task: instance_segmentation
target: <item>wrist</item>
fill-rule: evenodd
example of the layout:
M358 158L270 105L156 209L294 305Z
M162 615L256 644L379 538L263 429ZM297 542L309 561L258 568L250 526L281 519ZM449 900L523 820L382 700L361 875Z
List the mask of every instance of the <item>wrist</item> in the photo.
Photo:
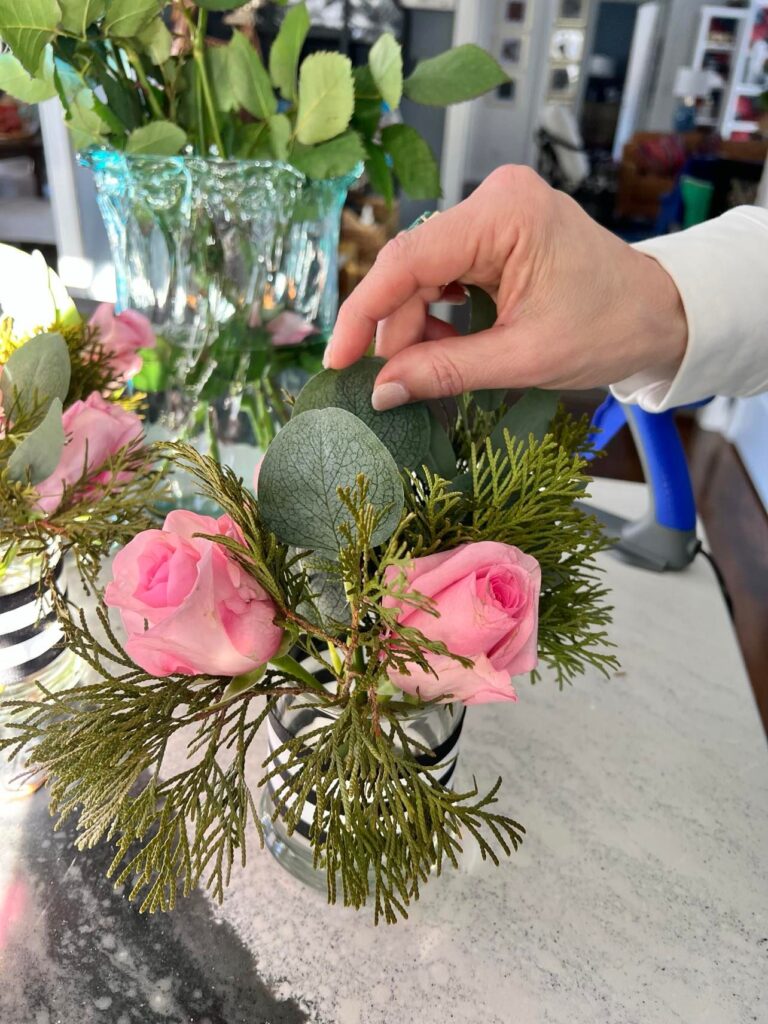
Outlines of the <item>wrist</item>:
M643 370L654 371L659 376L671 380L677 373L685 356L688 340L688 323L682 299L673 278L653 257L636 251L641 284L638 294L643 297L644 309L641 319L643 335L640 346Z

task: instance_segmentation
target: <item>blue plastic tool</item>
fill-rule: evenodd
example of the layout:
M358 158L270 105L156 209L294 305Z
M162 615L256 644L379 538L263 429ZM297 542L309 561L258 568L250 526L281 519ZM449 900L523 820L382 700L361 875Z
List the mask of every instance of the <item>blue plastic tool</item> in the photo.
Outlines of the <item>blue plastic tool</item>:
M597 449L603 449L626 423L631 429L651 494L651 503L646 515L634 522L590 506L585 506L599 518L608 533L617 539L613 550L619 556L630 563L655 571L680 570L690 564L700 547L696 532L696 511L693 490L682 444L674 419L674 410L656 414L648 413L636 406L624 405L610 395L595 412L592 422L594 430L593 443Z

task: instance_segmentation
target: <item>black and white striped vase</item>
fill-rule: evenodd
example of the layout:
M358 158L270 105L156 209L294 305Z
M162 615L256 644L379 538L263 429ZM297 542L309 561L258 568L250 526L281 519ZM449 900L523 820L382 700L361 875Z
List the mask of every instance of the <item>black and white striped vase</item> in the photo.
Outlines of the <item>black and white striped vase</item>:
M67 688L77 681L82 664L75 654L61 645L62 633L54 612L50 598L40 593L40 560L34 557L17 557L10 561L0 579L0 735L15 735L14 731L8 729L9 714L3 706L7 701L39 699L38 682L53 692ZM24 776L25 762L22 754L9 762L0 753L0 797L23 796L37 788L40 783L32 783ZM62 593L66 593L64 562L61 558L54 570L56 585Z
M303 881L325 891L327 883L325 870L313 868L313 852L309 839L316 803L315 792L310 790L301 810L297 825L290 835L283 819L286 811L293 808L295 798L289 798L279 812L275 795L282 783L299 772L301 767L295 766L280 772L265 784L261 802L260 815L267 847L282 866ZM416 760L432 773L442 785L452 789L455 780L465 709L461 704L436 704L425 708L416 708L400 720L405 735L430 751L417 754ZM273 754L291 740L311 733L335 717L333 708L309 707L306 696L285 696L280 698L267 720L268 751ZM329 672L312 659L304 659L302 663L323 685L330 685L333 678ZM292 760L291 753L285 751L277 754L269 770Z

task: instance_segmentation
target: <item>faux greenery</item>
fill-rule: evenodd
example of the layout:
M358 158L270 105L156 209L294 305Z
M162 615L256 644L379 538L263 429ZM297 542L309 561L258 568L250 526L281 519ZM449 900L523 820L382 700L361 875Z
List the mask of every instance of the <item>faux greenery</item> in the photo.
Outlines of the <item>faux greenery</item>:
M299 61L311 25L304 2L289 6L266 64L244 34L236 30L226 46L206 38L208 11L239 7L243 3L206 0L195 8L183 1L166 4L159 0L5 0L0 6L0 35L12 52L0 55L0 87L23 101L34 102L59 95L77 148L104 144L129 153L167 155L185 152L223 157L285 159L313 179L346 174L364 159L374 187L391 201L394 175L414 199L439 195L439 176L435 159L424 139L410 126L395 123L379 130L383 102L394 112L404 96L420 104L443 106L477 97L508 80L496 61L479 47L468 44L419 63L410 76L404 78L401 47L390 33L382 35L371 48L368 65L353 69L348 58L338 53L315 53ZM174 38L167 25L183 25L183 34Z

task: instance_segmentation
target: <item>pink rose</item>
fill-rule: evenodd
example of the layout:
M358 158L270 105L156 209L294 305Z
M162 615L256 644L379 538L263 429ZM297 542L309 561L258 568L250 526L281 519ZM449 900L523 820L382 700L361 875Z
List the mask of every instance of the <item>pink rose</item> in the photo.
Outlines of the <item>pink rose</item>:
M141 532L115 557L112 567L113 578L105 590L105 603L119 609L128 637L125 648L129 656L146 671L159 678L174 673L234 676L258 668L277 654L283 638L283 630L273 622L278 610L266 591L240 565L223 544L193 535L197 533L228 536L243 544L243 535L227 515L216 519L177 509L167 515L163 529Z
M67 439L58 465L52 474L36 486L39 496L36 507L45 512L53 512L60 504L65 486L74 484L82 477L84 472L97 469L122 448L139 439L142 434L142 423L138 416L103 398L96 392L92 392L85 401L76 401L63 413L62 424ZM89 477L89 487L107 482L111 475L108 469Z
M278 315L267 324L267 329L271 337L271 341L274 346L288 346L298 344L307 337L317 332L317 328L294 312L284 311Z
M119 379L127 381L141 371L142 361L139 350L143 348L153 348L157 342L150 322L143 314L129 308L115 316L113 304L103 303L96 310L88 323L98 330L98 341L109 356L113 367Z
M452 653L473 659L474 667L467 670L448 656L427 655L438 676L410 665L410 675L400 674L391 680L398 686L427 700L449 695L468 704L517 699L509 677L531 671L537 663L538 606L542 572L537 560L512 546L496 542L467 543L452 550L415 559L405 574L408 590L431 599L438 616L402 601L385 597L384 606L400 608L399 622L422 632L428 639L442 641ZM397 578L398 569L391 567L386 570L385 579L389 584Z

